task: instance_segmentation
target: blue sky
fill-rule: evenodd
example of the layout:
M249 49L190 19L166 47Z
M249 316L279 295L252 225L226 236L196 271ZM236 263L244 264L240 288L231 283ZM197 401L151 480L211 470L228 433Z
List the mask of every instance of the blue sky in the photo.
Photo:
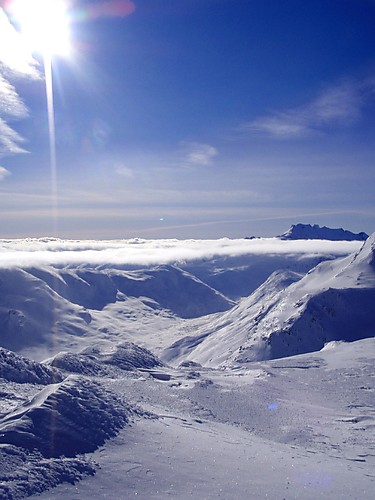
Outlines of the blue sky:
M70 2L72 50L70 57L53 60L57 156L57 231L53 218L47 116L42 65L38 54L15 54L9 42L15 35L9 22L9 1L0 4L0 52L0 238L53 235L70 238L124 238L138 236L145 238L208 238L280 234L293 223L305 222L369 232L374 232L375 142L375 0L188 0L78 1Z

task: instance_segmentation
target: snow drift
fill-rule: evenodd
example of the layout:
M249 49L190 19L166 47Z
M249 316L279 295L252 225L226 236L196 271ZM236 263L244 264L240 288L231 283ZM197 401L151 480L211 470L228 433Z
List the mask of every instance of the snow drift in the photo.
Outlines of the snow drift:
M107 347L98 345L87 348L78 354L66 352L61 352L49 360L45 362L48 365L71 373L75 373L83 375L92 375L105 374L105 366L110 366L127 371L132 371L141 368L153 368L162 364L158 358L153 355L150 351L130 342L124 342L113 346Z
M79 454L91 452L104 443L106 439L113 437L122 426L127 423L131 412L129 408L115 396L97 384L88 380L71 376L61 383L49 385L38 393L31 401L26 403L0 420L0 443L10 444L25 449L32 450L37 449L46 457L73 457Z
M56 382L60 382L62 378L58 371L42 364L16 354L0 347L0 378L17 383L26 383L47 385Z

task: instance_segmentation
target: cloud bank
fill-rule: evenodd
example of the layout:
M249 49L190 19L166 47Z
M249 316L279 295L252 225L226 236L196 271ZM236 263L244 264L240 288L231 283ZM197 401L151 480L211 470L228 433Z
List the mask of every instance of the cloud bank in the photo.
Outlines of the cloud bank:
M208 259L257 255L295 255L299 257L316 255L327 256L332 255L336 256L345 255L359 250L363 242L329 241L318 240L298 241L283 241L276 238L238 239L231 239L225 238L214 240L178 240L174 239L152 240L137 239L104 241L83 240L65 240L49 238L44 239L0 240L0 268L18 266L23 267L48 264L60 266L67 265L86 265L90 266L113 265L137 265L142 266L168 264L181 264Z

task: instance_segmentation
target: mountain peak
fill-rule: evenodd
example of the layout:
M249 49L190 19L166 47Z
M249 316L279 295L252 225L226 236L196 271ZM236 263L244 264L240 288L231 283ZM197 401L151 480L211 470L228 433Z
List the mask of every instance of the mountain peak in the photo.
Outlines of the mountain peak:
M278 236L278 238L285 240L318 239L336 241L365 241L368 237L367 233L361 232L356 234L350 231L339 228L332 229L325 226L322 227L316 224L312 225L299 223L300 224L293 225L284 233Z
M368 266L374 271L375 269L375 233L374 233L368 237L361 249L355 256L353 260L353 264L363 263Z

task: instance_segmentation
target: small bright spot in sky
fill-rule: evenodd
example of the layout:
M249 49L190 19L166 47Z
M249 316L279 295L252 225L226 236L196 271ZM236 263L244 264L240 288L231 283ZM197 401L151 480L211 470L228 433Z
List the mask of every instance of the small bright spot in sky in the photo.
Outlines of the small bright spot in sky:
M47 53L51 55L68 55L70 47L69 36L69 22L66 3L62 0L16 0L10 4L9 9L15 22L19 24L22 35L32 51L40 52L44 55Z
M278 409L278 404L276 403L271 403L268 405L268 409L273 410Z
M164 218L161 218L158 220L163 221L164 221Z

